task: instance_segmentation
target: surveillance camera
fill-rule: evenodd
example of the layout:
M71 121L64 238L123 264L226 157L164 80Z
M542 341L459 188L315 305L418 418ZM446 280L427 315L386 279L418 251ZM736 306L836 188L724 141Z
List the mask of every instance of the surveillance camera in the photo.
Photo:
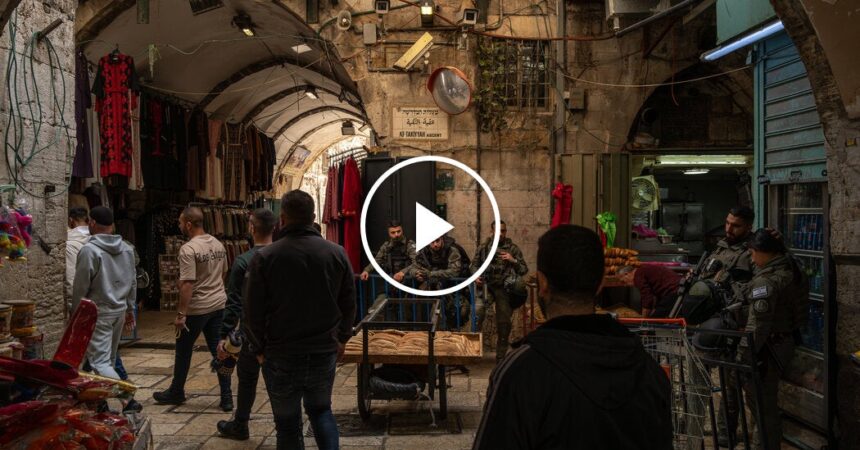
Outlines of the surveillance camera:
M474 25L477 23L479 12L477 9L473 9L469 8L464 10L463 17L461 23L464 25Z
M390 7L390 0L375 0L374 4L375 12L380 15L389 13Z

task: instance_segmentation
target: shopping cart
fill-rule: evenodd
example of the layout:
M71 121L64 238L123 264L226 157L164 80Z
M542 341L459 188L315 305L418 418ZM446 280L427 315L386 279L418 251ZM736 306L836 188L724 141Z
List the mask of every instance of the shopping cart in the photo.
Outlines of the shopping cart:
M645 349L661 367L671 382L671 405L674 449L697 450L704 448L706 424L710 430L716 429L713 398L714 387L708 371L693 348L687 336L687 327L684 319L631 319L619 318L619 322L639 336ZM714 448L719 448L714 435Z

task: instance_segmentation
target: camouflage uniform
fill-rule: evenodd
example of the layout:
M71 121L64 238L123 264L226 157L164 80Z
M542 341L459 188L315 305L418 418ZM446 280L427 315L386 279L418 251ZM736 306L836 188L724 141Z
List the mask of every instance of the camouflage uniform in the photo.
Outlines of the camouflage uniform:
M758 271L745 289L744 301L748 308L748 315L745 321L745 330L752 333L754 347L745 338L740 341L738 356L740 362L748 363L751 353L758 366L758 375L761 380L762 402L760 406L753 395L752 384L748 379L743 386L747 403L752 413L754 424L757 420L757 412L761 407L768 449L779 449L782 437L780 414L777 402L780 373L789 363L793 355L795 343L794 335L806 321L809 290L805 275L796 266L790 256L782 255L776 257ZM753 449L762 449L760 428L756 425L753 436ZM795 279L795 272L800 277Z
M509 295L504 286L504 280L513 272L521 278L529 271L521 250L515 245L509 237L499 241L496 255L485 272L481 275L486 286L490 298L485 300L488 306L490 301L495 302L495 313L497 329L496 357L499 362L505 355L509 346L509 338L512 327L512 317L513 311L510 305ZM492 243L492 239L487 239L479 248L471 265L472 273L477 272L488 256ZM498 252L507 252L515 259L516 263L509 263L503 260L498 256ZM479 313L479 330L484 317L483 308Z
M408 276L407 270L414 264L416 255L415 244L413 240L395 240L389 239L380 247L374 259L381 267L385 273L392 277L398 272L403 271L406 276ZM393 288L385 289L385 285L381 283L377 290L383 288L382 292L378 293L371 308L375 306L386 297L396 297L400 295L398 290ZM368 264L363 270L370 274L374 273L375 269L372 264Z
M713 280L719 283L725 282L730 276L729 272L733 269L739 269L753 273L754 267L748 245L748 239L735 244L729 244L725 239L721 239L702 267L707 268L712 265L712 261L718 261L722 264L719 269L709 271L703 270L699 277L700 280ZM729 434L729 430L736 431L739 411L737 371L728 371L723 394L726 399L726 411L725 415L718 412L717 416L719 435L725 437ZM697 385L702 386L709 384L709 380L700 380L698 370L691 373L693 378L692 382ZM737 297L741 296L745 285L741 283L733 283L732 287Z
M438 290L451 286L448 280L462 276L462 263L463 256L458 248L454 246L454 238L445 237L443 247L438 251L433 251L428 244L417 253L414 264L406 271L406 275L414 278L420 272L424 274L424 280L419 287L424 290ZM453 293L442 297L445 324L443 329L452 330L458 328L457 324L458 306ZM464 300L460 294L459 303L468 302L468 297ZM462 326L465 322L461 316L459 323Z

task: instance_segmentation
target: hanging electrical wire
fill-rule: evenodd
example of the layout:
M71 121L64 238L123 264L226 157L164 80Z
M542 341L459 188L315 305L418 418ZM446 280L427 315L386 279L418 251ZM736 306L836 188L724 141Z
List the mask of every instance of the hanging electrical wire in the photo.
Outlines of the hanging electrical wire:
M17 10L8 22L9 46L5 78L6 84L6 95L9 106L8 118L4 140L4 154L8 174L16 189L35 197L50 198L66 194L71 180L71 167L74 155L74 148L70 131L71 128L65 120L66 112L66 80L61 68L61 60L50 38L37 32L32 34L20 55L24 60L19 71L17 41L19 32L17 22ZM65 144L64 179L65 187L51 194L32 192L26 184L34 183L26 179L26 170L33 160L47 150L63 145L62 140ZM42 98L36 74L36 65L35 48L40 43L45 43L47 57L48 75L50 86L50 102ZM42 126L50 124L54 129L53 137L45 143L42 138ZM28 124L32 130L31 144L26 147L25 142L31 136L26 132ZM21 110L22 90L28 116ZM44 105L51 105L51 111L46 113ZM18 79L23 80L23 85L19 85Z

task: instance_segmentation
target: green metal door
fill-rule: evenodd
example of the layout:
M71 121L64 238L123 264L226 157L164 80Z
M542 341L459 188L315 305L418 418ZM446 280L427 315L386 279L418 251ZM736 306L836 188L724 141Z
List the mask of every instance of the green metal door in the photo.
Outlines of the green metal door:
M782 32L758 44L754 54L758 61L754 70L755 124L755 165L759 183L755 200L758 218L763 218L766 211L764 185L769 184L826 182L827 178L825 159L825 140L807 72L793 43L786 33Z

